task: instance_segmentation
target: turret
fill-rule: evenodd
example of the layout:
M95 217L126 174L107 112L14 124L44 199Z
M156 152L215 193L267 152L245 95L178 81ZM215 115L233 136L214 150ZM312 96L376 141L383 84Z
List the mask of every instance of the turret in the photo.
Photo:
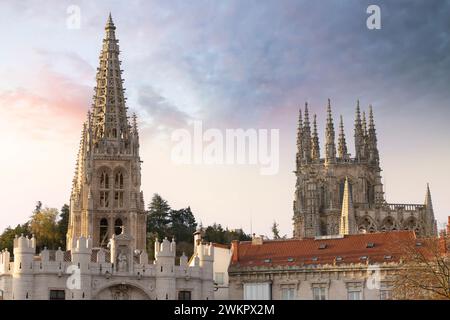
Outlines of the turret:
M156 281L156 298L159 300L172 300L176 299L176 282L175 263L176 249L174 240L170 243L166 236L160 244L156 254L155 249L155 259ZM155 244L156 247L156 241Z
M331 109L331 104L330 99L328 99L327 114L327 122L325 136L326 140L325 153L326 151L325 158L325 162L326 164L335 163L336 159L335 135L334 127Z
M67 282L68 290L68 299L81 300L89 300L91 296L91 280L90 267L92 252L92 239L81 236L76 239L76 245L71 249L72 263L68 268L67 271L70 275Z
M379 154L377 146L377 141L373 112L371 104L369 107L369 127L367 136L368 144L368 153L369 161L372 163L379 165Z
M303 158L303 131L302 112L300 107L299 112L298 124L297 135L297 148L296 163L297 171L301 165Z
M349 157L347 147L344 130L343 118L341 114L340 119L340 128L339 132L338 151L338 157L342 160L347 160Z
M13 251L14 255L14 264L12 284L12 298L15 300L21 300L32 299L33 287L33 258L36 251L36 241L34 237L28 238L22 235L19 238L16 234L14 241L14 247Z
M201 299L206 300L213 299L213 290L214 286L213 279L213 273L214 251L214 247L212 243L203 243L200 232L194 232L194 265L198 265L201 269L202 286L202 290Z
M319 139L317 129L317 124L316 115L314 115L313 126L313 133L311 141L312 146L311 155L311 159L316 162L320 161L320 150Z
M311 131L309 117L308 104L306 103L305 102L304 120L302 133L303 137L303 155L302 159L307 163L311 162Z
M355 158L359 161L363 160L364 139L364 134L361 119L359 100L358 99L357 104L356 111L354 135L355 141Z

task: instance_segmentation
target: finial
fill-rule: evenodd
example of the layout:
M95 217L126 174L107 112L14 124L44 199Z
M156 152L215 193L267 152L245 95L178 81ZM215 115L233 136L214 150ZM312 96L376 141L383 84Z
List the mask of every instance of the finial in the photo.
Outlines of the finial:
M109 14L106 25L105 29L109 29L110 28L115 29L115 27L114 22L113 22L111 13L109 13Z

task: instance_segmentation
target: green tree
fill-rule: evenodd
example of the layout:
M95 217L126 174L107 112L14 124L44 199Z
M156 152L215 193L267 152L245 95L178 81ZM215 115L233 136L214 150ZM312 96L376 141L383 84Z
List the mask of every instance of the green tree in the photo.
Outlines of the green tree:
M11 255L13 254L13 244L15 236L23 234L25 236L29 236L31 235L29 226L28 222L23 224L18 224L15 228L11 228L9 225L0 236L0 249L2 250L6 248L7 248Z
M231 244L232 240L246 241L251 240L251 236L247 234L246 235L242 229L229 230L228 228L224 229L220 224L215 223L212 225L205 228L203 237L205 241L223 244Z
M169 222L170 214L171 209L167 201L162 198L159 194L154 194L150 204L149 204L147 216L147 232L152 233L156 233L160 239L166 236L167 230L167 226Z
M66 246L66 235L68 230L69 218L70 207L66 204L65 203L61 209L59 216L59 220L57 224L58 231L60 240L60 245L63 249L63 251Z
M193 243L193 233L195 232L197 225L195 218L190 208L190 207L177 210L171 210L169 218L170 231L168 232L170 236L174 236L177 242L182 241Z
M43 210L41 205L39 212L35 210L33 214L29 223L31 233L35 235L36 239L36 246L38 251L41 251L45 246L49 249L57 249L60 245L60 236L56 220L58 215L58 210L54 208L44 208Z

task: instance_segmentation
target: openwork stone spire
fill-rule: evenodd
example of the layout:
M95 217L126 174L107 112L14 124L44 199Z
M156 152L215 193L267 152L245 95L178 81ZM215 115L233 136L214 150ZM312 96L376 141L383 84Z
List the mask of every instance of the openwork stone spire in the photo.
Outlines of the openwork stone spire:
M296 155L297 163L297 170L301 163L303 156L303 129L302 112L300 107L299 112L298 124L297 135L297 157Z
M310 162L311 158L311 131L309 117L308 105L306 102L305 105L304 117L303 134L303 158L306 162Z
M105 36L102 47L101 53L99 58L100 62L97 71L95 92L93 106L93 130L94 140L96 143L101 140L126 140L129 136L129 124L127 118L124 94L123 81L121 76L122 72L120 68L119 51L118 41L115 35L115 28L111 15L109 15L105 29Z
M320 159L320 150L319 139L317 129L317 124L316 115L314 115L313 126L313 133L311 142L312 144L312 148L311 157L313 161L319 161Z
M359 100L357 100L356 112L355 123L355 131L354 135L355 139L355 158L358 160L362 160L363 156L364 140L364 134L361 119L360 107Z
M331 102L329 98L328 100L327 111L327 122L325 135L326 139L326 144L325 148L326 152L325 157L325 163L334 163L336 160L335 136L334 126L331 109Z
M368 146L369 160L374 163L379 164L379 154L377 146L377 140L375 126L372 106L370 104L369 109L369 125L367 137L368 142Z
M347 159L348 157L348 153L345 136L344 129L343 118L341 114L340 119L338 147L338 157L341 159Z

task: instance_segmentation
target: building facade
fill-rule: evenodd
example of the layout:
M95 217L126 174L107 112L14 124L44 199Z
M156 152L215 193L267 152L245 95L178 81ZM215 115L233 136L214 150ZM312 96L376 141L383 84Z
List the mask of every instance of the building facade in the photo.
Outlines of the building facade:
M325 236L313 238L281 240L265 240L258 238L245 242L234 242L232 246L233 253L229 269L229 287L230 299L244 300L384 300L392 298L392 287L395 273L399 267L399 262L402 255L401 243L417 241L413 231L396 231L398 232L372 233L349 235Z
M341 233L342 213L344 202L344 189L347 181L350 206L350 212L348 218L350 224L345 227L347 234L366 232L412 230L421 236L437 236L437 227L434 215L429 186L427 185L425 200L423 204L390 204L385 201L381 176L380 158L377 143L377 137L372 107L369 107L368 123L365 113L361 114L359 100L356 107L356 116L354 128L354 140L356 153L353 158L348 152L342 116L340 118L339 130L336 147L335 132L330 100L328 100L324 156L321 156L316 117L314 116L311 129L308 105L305 105L303 116L300 109L297 136L296 175L296 183L293 208L293 234L295 238L305 238L323 235L336 235Z
M0 252L0 298L20 300L29 299L191 299L214 299L213 265L215 248L210 244L203 243L199 234L195 234L194 254L190 262L184 254L176 265L176 243L167 239L155 242L155 261L149 261L146 249L146 220L143 195L141 188L141 163L139 155L139 137L136 116L129 122L126 108L120 68L118 41L115 36L115 26L110 15L105 28L106 33L101 51L93 104L83 128L70 202L70 211L66 251L52 251L45 249L36 256L36 239L19 236L14 241L14 258L6 249Z

